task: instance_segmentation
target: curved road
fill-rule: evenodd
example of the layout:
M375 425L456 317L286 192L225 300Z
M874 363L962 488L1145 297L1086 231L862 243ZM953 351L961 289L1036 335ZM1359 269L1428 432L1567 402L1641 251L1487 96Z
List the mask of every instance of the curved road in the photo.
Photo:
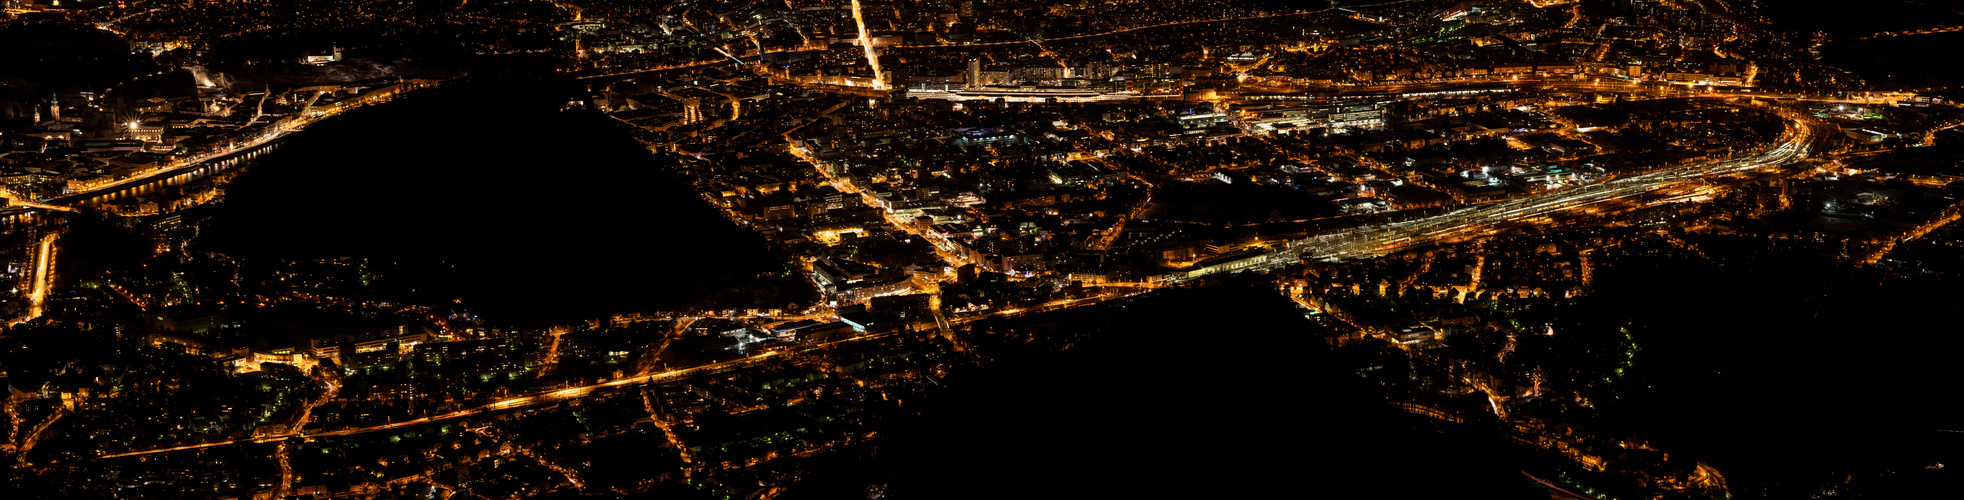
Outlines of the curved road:
M1504 227L1566 211L1594 206L1684 187L1707 178L1785 165L1804 159L1833 132L1827 127L1812 123L1799 113L1781 109L1780 114L1790 122L1780 142L1756 154L1706 163L1677 167L1496 203L1465 208L1437 216L1355 229L1312 239L1299 246L1305 256L1321 260L1340 260L1377 257L1410 247L1463 240L1494 233Z

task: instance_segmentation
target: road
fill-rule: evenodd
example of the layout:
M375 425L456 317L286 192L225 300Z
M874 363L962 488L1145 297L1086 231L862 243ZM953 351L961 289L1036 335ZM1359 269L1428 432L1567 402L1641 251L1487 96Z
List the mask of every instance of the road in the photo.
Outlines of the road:
M1129 172L1124 172L1126 177L1145 185L1147 189L1141 198L1128 213L1122 216L1096 240L1088 248L1095 251L1108 251L1124 231L1124 227L1129 220L1142 218L1152 205L1152 193L1158 188L1154 184ZM1111 170L1119 170L1115 166L1101 158L1097 160Z
M659 342L651 342L650 347L636 363L640 366L634 371L637 376L646 375L652 372L659 365L658 360L667 347L674 338L684 335L688 328L698 320L694 317L682 317L674 320L674 324L669 330L664 332Z
M1589 185L1559 190L1498 203L1465 208L1437 216L1381 225L1370 226L1313 238L1300 243L1304 256L1321 260L1343 260L1376 257L1408 248L1466 240L1495 233L1508 226L1520 224L1566 211L1589 208L1652 194L1682 195L1706 179L1789 164L1806 158L1815 146L1837 131L1810 121L1793 111L1780 111L1790 124L1781 141L1761 152L1742 157L1665 169Z
M56 422L67 414L68 410L58 408L48 418L29 430L21 436L21 442L14 451L18 465L30 465L27 461L30 453L42 435Z
M240 144L217 149L201 154L178 159L169 164L142 171L127 177L77 190L48 200L49 205L60 206L60 201L84 199L93 194L152 179L162 175L170 175L242 151L248 151L286 136L311 124L379 100L385 100L403 92L435 85L435 81L411 80L367 93L359 97L331 107L324 111L312 108L313 100L309 101L307 111L299 117L271 127L265 132L250 138Z
M306 438L357 435L457 419L540 404L581 398L599 389L667 382L695 376L721 373L748 366L779 356L780 352L765 352L745 358L637 377L632 377L593 385L563 389L550 392L514 397L463 410L404 421L312 434L296 431L264 437L200 443L171 447L104 455L98 458L116 458L224 446L246 442L264 443L282 441L293 438ZM892 334L881 334L858 337L808 346L800 351L815 349L839 343L888 336Z
M602 383L510 398L463 410L404 421L311 434L296 430L277 435L256 438L219 441L104 455L98 458L113 458L146 455L165 452L206 448L249 442L274 442L294 438L332 437L364 434L462 418L547 403L578 399L598 390L670 382L698 376L723 373L757 364L790 354L807 352L841 344L889 337L904 332L889 332L805 345L790 350L759 353L745 358L646 375L626 378Z
M1187 25L1258 20L1321 14L1343 9L1352 9L1369 8L1407 3L1417 0L1399 0L1365 5L1349 6L1334 6L1320 10L1294 13L1170 22L1153 25L1134 27L1098 33L1052 38L1032 38L1026 40L955 45L905 45L892 47L889 49L934 49L951 48L960 49L996 47L1087 39L1123 34L1138 31Z
M952 268L976 263L980 267L989 267L971 261L958 246L939 233L914 221L899 220L875 194L862 190L848 179L842 179L832 173L822 161L803 148L791 134L804 125L785 131L783 137L791 146L788 151L821 173L827 183L842 193L859 195L865 205L877 209L884 219L894 227L930 243L940 258ZM819 118L823 118L851 103L851 100L820 113Z
M579 399L599 390L674 382L693 377L725 373L782 358L841 345L914 333L906 330L868 334L831 341L810 343L779 351L762 352L743 358L640 376L636 376L584 386L514 397L458 411L409 420L319 433L306 433L297 428L281 434L253 438L208 442L103 455L97 458L119 458L216 447L252 442L259 443L273 443L295 438L316 438L358 435L465 418L531 406ZM993 317L1012 317L1093 305L1109 300L1136 296L1150 289L1141 289L1128 292L1117 292L1088 297L1056 301L1027 309L1008 309L985 315L967 317L953 321L954 324L965 324Z
M57 231L44 235L37 247L29 297L28 313L22 321L35 319L43 314L46 296L52 281L51 277L53 256L55 249L54 243L61 234Z

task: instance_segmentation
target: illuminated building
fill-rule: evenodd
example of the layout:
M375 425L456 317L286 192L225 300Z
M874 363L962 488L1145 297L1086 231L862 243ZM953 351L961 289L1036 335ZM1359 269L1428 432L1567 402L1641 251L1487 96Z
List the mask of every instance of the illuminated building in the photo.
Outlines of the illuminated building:
M313 54L307 55L302 58L301 62L305 64L318 65L324 65L333 62L337 62L342 60L342 50L337 45L332 48L331 54L321 54L317 55Z

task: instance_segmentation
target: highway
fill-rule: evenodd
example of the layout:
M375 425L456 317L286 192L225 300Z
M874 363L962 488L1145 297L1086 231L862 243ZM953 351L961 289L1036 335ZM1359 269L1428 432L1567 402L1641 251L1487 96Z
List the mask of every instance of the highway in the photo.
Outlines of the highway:
M326 437L356 435L457 419L540 404L558 402L580 398L598 390L670 382L698 376L719 374L750 366L791 354L807 352L841 344L889 337L906 331L865 335L833 341L808 344L783 351L763 352L739 359L662 372L643 376L629 377L607 382L509 398L462 410L410 420L310 434L294 429L282 434L246 439L218 441L103 455L98 458L113 458L146 455L165 452L206 448L249 442L269 443L294 438Z
M314 434L308 434L296 429L282 434L253 438L190 444L166 448L151 449L104 455L98 458L113 458L146 455L166 452L206 448L250 442L267 443L299 438L343 436L369 433L457 419L540 404L581 398L599 389L667 382L695 376L722 373L759 363L782 354L782 352L765 352L744 358L644 376L632 377L598 384L510 398L463 410L415 419ZM840 343L886 337L893 334L878 334L804 346L799 352L821 348Z
M1098 33L1042 39L1032 38L1026 40L955 45L906 45L891 47L889 49L930 49L953 48L959 49L1000 47L1027 44L1097 38L1139 31L1169 27L1237 21L1245 21L1321 14L1341 9L1360 9L1408 3L1416 0L1399 0L1387 2L1382 2L1365 5L1341 6L1333 2L1331 7L1320 10L1294 13L1197 20L1172 22L1128 28Z
M1596 207L1614 202L1635 200L1641 196L1653 194L1682 195L1695 194L1706 179L1789 164L1806 158L1815 146L1837 131L1811 122L1795 111L1780 111L1790 121L1781 141L1759 153L1742 157L1664 169L1588 185L1558 190L1502 202L1465 208L1437 216L1381 225L1369 226L1303 240L1298 246L1305 257L1333 261L1377 257L1408 248L1466 240L1495 233L1506 227L1525 223L1566 211Z
M509 398L462 410L409 420L317 433L306 433L296 427L284 433L250 438L208 442L103 455L96 458L118 458L215 447L246 443L273 443L295 438L312 438L357 435L477 416L496 412L578 399L599 390L673 382L693 377L726 373L781 358L828 348L837 345L873 340L914 333L909 329L856 336L832 341L809 343L778 351L761 352L744 358L625 378L595 384ZM1109 300L1134 296L1147 292L1150 288L1132 291L1105 293L1094 296L1055 301L1026 309L1009 309L954 320L953 324L965 324L993 317L1012 317L1092 305Z

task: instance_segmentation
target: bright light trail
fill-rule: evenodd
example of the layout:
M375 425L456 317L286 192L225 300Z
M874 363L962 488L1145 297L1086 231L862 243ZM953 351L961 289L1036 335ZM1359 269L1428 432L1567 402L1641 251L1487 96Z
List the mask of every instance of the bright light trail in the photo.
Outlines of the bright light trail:
M1805 158L1809 150L1808 143L1816 138L1817 128L1794 116L1787 116L1792 125L1780 143L1756 155L1668 169L1492 204L1466 208L1438 216L1351 230L1304 244L1305 255L1316 259L1350 259L1380 256L1417 244L1467 237L1505 225L1548 216L1562 211L1617 201L1654 193L1686 182L1712 176L1730 174L1786 164Z
M42 238L38 246L34 271L32 287L29 297L29 310L25 319L29 320L37 318L43 314L46 295L51 282L51 270L54 248L54 244L60 233L52 232Z
M874 79L873 88L883 90L887 88L869 32L863 18L860 0L852 0L851 4L853 16L857 24L859 40L872 71Z

